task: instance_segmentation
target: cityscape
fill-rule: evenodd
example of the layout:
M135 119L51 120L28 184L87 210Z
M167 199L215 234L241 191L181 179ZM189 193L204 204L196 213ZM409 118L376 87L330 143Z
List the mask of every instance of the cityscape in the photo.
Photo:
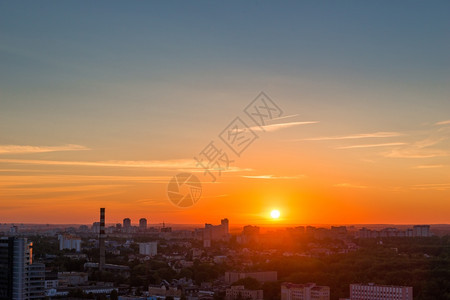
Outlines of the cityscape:
M314 300L413 299L414 293L430 298L448 288L448 278L443 274L434 275L438 285L429 286L426 282L408 281L408 272L423 272L422 268L442 255L448 254L448 243L450 226L419 225L373 229L354 225L325 227L301 226L282 228L262 228L258 226L248 225L230 230L230 222L226 217L215 224L204 224L204 227L175 229L165 224L150 225L145 217L134 223L127 217L120 223L107 225L107 208L100 208L98 219L90 225L72 226L32 226L4 224L0 227L3 236L0 240L1 290L3 299L121 299L125 300L142 299L227 299L249 299L253 300L276 299L286 300L307 299ZM368 266L354 257L358 255L370 260L382 259ZM394 269L374 272L369 269L376 267L384 269L388 260ZM414 259L416 265L410 270L408 259ZM345 259L350 260L340 266L335 262ZM311 267L319 269L325 268L324 272L312 271Z
M450 1L327 0L165 1L0 0L0 300L450 300Z

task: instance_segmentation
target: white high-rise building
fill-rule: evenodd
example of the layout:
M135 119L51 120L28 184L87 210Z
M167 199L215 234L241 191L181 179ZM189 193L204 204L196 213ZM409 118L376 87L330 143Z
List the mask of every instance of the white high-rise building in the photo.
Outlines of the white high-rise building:
M413 300L413 288L405 286L394 286L376 285L372 283L367 284L350 284L350 300L389 300L393 299L398 300Z

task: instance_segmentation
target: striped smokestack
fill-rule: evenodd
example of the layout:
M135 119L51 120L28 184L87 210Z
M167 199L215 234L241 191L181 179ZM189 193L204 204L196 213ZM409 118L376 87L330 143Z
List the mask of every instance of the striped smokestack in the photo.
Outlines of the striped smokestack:
M105 208L100 208L100 223L99 242L99 252L100 250L99 259L99 271L101 271L104 269L105 261L105 240L104 242L105 236Z

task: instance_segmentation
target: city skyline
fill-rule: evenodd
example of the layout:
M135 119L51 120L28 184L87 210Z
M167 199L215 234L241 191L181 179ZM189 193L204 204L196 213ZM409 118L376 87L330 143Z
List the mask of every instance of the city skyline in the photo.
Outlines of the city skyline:
M193 224L214 223L227 216L232 224L278 226L294 224L450 224L450 89L449 85L450 21L447 15L450 3L442 1L430 2L328 2L243 3L173 2L125 3L115 2L89 7L77 2L41 3L27 2L0 2L0 64L0 223L90 224L98 218L98 207L108 207L106 223L121 223L127 216L136 222L143 217L151 223ZM258 137L238 155L221 143L231 162L214 183L199 167L195 159L211 141L221 142L221 134L238 116ZM168 185L174 176L186 172L197 176L201 183L201 197L194 205L183 208L175 206L168 197ZM262 91L283 111L266 126L260 127L244 111ZM279 217L270 216L273 211L279 211Z

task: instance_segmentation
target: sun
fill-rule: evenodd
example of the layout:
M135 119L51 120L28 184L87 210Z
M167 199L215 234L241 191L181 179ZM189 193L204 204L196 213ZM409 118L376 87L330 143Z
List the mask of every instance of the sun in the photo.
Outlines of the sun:
M278 210L272 210L270 214L273 220L274 219L278 219L280 216L280 211Z

